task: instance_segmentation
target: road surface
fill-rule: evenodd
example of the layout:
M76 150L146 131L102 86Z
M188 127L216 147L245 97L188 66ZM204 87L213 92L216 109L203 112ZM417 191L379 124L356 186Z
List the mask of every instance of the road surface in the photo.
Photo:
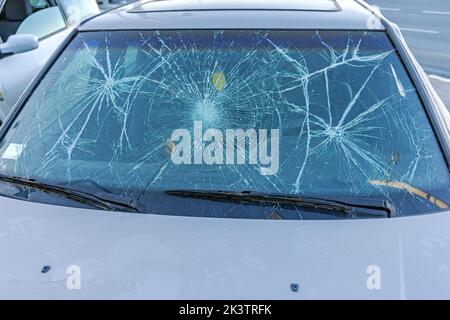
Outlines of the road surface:
M369 4L378 6L383 14L390 20L399 25L406 40L409 46L424 69L431 77L432 82L449 109L450 107L450 0L368 0Z
M399 25L409 45L412 49L416 57L428 73L450 78L450 0L431 0L427 1L419 0L368 0L371 4L380 7L383 14L389 19Z

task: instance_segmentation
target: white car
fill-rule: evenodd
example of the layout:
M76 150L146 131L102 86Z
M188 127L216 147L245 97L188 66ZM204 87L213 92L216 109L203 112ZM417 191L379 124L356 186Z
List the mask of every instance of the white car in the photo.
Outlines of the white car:
M165 1L139 1L100 15L81 24L32 83L1 128L0 141L0 298L51 299L385 299L450 298L450 116L409 50L397 28L362 1L338 0L308 1L169 0Z
M50 58L56 49L70 33L72 29L82 21L99 13L99 8L95 0L0 0L0 123L4 121L7 115L31 81ZM36 39L21 49L29 52L22 52L12 47L11 43L19 41L29 35L33 35ZM9 39L10 43L6 46Z

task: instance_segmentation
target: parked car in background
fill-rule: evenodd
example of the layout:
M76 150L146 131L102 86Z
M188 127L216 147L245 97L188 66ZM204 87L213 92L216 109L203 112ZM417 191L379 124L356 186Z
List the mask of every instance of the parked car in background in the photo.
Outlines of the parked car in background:
M29 83L75 26L85 19L101 12L95 0L0 0L0 122L3 121ZM33 35L38 43L38 47L34 50L16 53L10 52L5 53L6 49L5 44L8 40L21 39L23 35ZM2 54L2 45L4 49Z

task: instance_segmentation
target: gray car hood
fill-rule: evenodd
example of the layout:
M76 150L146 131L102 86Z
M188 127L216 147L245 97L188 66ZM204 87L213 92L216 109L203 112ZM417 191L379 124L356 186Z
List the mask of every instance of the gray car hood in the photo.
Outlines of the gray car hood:
M164 299L324 299L332 298L381 299L450 298L450 212L416 217L377 220L343 221L289 221L206 219L104 212L39 204L0 197L0 230L0 298L115 299L149 298ZM79 289L72 289L67 284L75 269L78 273ZM300 289L296 293L291 290L291 283L297 283ZM44 266L51 267L46 273L41 272ZM375 274L377 286L373 287Z

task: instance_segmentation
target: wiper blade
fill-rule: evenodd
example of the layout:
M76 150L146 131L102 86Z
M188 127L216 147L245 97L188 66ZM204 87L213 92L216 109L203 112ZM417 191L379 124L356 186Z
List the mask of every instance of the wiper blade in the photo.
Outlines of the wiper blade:
M383 199L356 198L351 200L337 200L326 198L316 198L287 195L258 193L246 191L240 192L219 191L197 190L169 190L164 193L169 195L186 198L224 202L233 202L243 204L264 204L300 207L304 209L316 211L334 212L344 216L353 215L359 213L365 213L371 216L370 212L377 211L382 211L389 217L396 217L396 210L394 205L388 201Z
M105 196L97 194L93 194L60 186L39 182L33 179L29 179L21 177L10 176L4 175L0 175L0 181L2 181L38 190L49 194L58 195L71 200L104 210L115 211L119 209L124 209L135 212L141 212L133 203L132 199L120 201L116 195L114 200L105 198L107 197Z

